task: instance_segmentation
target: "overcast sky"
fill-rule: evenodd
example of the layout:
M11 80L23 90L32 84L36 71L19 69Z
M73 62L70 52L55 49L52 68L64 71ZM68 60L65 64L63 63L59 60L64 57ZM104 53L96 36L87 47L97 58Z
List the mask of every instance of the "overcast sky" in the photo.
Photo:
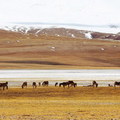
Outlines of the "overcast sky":
M68 23L87 24L98 24L96 25L103 24L116 24L120 23L120 18L119 14L120 8L120 0L0 0L0 22L38 22L61 23Z

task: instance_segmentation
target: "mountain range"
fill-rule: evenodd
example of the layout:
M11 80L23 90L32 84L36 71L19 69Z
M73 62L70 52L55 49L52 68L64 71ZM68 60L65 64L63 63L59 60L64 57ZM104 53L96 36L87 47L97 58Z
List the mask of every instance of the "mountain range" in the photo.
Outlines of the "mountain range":
M19 35L23 37L23 36L28 35L26 36L30 35L35 37L39 37L41 35L55 36L59 37L63 37L78 38L96 39L101 39L120 40L120 37L119 26L116 25L102 26L79 25L77 26L81 28L79 28L75 27L78 25L74 24L58 24L58 26L55 24L49 25L51 24L40 24L26 25L25 23L23 24L19 24L5 25L0 26L0 32L1 36L4 36L9 35L9 37L15 37L17 34L17 38ZM119 32L116 33L110 33L111 30L115 30L114 29ZM103 30L98 30L100 28ZM14 34L15 36L12 35Z

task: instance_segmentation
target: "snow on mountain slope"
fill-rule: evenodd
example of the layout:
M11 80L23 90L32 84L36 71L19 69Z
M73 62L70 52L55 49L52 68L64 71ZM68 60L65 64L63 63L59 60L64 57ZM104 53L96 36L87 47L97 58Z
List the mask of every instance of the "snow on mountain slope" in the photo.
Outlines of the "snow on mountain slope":
M117 24L103 25L94 25L78 24L74 24L58 23L41 23L37 22L39 23L34 22L36 23L32 22L34 23L28 22L23 23L25 22L21 23L0 23L0 28L3 29L15 31L19 31L17 30L21 31L27 29L25 30L33 29L37 29L38 27L38 29L42 28L40 29L49 28L65 28L69 29L84 30L98 32L106 33L110 33L117 34L119 31L120 33L120 27L119 23L117 26Z
M91 32L87 32L89 33L85 33L85 37L89 39L92 39L93 38L91 34Z

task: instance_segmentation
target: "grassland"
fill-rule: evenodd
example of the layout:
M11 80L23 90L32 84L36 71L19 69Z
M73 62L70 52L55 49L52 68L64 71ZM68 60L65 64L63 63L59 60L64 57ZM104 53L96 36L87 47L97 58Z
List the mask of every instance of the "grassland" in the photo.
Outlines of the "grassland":
M97 88L87 87L67 88L63 89L65 88L54 87L50 86L51 87L40 87L36 89L30 88L25 89L17 88L9 88L9 90L5 90L5 91L0 90L0 120L119 120L120 118L120 89L118 86L117 88L111 87L101 87Z
M69 38L65 37L45 36L45 35L37 37L33 37L27 36L23 38L21 36L15 37L12 38L12 36L7 38L7 37L6 33L4 37L0 36L0 69L85 69L83 68L94 69L100 68L105 69L105 68L114 69L119 69L120 67L120 54L119 56L120 48L120 42L118 41L103 40L99 40L93 39L95 40L81 39Z

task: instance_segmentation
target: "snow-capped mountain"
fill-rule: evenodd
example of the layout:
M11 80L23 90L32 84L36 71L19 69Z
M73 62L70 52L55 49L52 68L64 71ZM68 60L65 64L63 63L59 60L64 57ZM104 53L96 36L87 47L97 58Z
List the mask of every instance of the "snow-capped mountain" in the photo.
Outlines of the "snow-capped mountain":
M3 30L11 32L14 32L26 35L33 35L37 37L39 37L41 35L45 35L56 36L61 37L59 36L65 37L78 38L97 39L107 39L120 40L120 33L119 35L120 30L120 26L118 25L114 25L98 26L87 25L73 24L53 24L45 23L47 24L39 23L21 23L17 24L13 23L15 24L5 24L7 25L2 24L0 25L0 29Z

